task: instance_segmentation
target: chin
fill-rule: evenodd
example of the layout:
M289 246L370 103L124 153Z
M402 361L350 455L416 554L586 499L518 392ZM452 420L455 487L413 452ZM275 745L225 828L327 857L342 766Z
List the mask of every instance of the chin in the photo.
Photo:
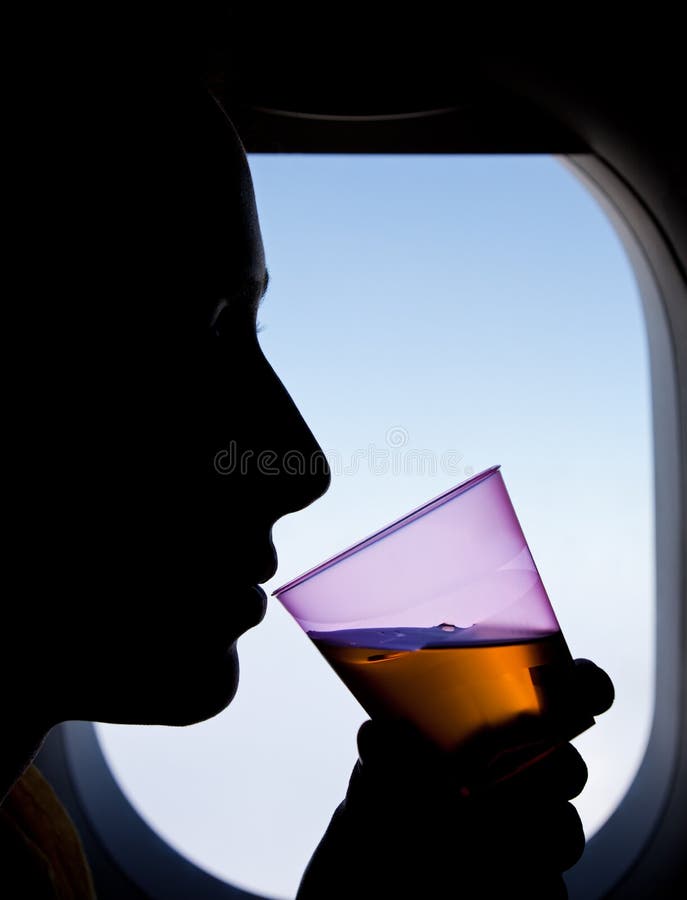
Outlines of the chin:
M170 703L165 714L165 720L157 723L171 725L190 725L212 718L222 712L232 701L237 692L239 681L239 665L235 644L221 656L218 661L198 667L179 689L176 696L170 698Z
M177 663L170 669L169 660L158 666L153 677L150 672L141 673L134 683L119 686L116 699L112 698L110 703L103 703L103 697L93 703L94 716L90 712L77 718L122 724L139 724L177 726L191 725L211 718L222 712L232 701L238 688L239 678L239 666L236 645L218 654L207 654L195 660L188 660L184 669Z

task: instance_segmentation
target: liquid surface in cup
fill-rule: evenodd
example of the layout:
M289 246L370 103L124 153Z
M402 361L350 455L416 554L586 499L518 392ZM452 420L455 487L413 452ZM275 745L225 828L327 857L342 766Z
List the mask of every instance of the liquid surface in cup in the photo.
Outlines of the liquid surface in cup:
M313 642L370 715L409 721L428 739L446 750L453 749L485 728L507 725L521 715L545 716L556 711L562 699L560 688L572 668L571 655L560 631L528 636L504 636L504 632L479 625L463 628L444 623L431 628L377 628L308 633Z

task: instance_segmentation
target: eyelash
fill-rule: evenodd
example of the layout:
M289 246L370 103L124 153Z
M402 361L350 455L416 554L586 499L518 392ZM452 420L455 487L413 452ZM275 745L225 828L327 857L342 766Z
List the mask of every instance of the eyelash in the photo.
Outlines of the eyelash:
M215 320L212 326L212 332L218 337L226 325L227 313L231 308L225 301L221 309L215 315ZM262 332L266 328L256 317L255 324L255 333L256 335Z

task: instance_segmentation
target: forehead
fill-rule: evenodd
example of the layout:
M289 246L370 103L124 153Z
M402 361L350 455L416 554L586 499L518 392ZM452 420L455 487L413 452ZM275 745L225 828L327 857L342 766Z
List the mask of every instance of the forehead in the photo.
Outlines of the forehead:
M233 126L213 96L204 87L182 93L171 106L167 104L152 115L147 128L150 142L148 162L141 168L135 157L132 161L134 171L139 172L140 201L153 221L156 237L167 242L180 261L188 263L194 276L212 282L222 294L240 290L246 282L262 283L265 276L264 253L250 169L242 144Z
M74 110L63 130L60 148L46 177L45 201L52 219L52 239L40 251L54 256L57 270L70 280L70 291L146 293L158 286L166 291L196 286L199 292L221 296L239 291L249 282L261 284L265 275L265 259L249 166L238 135L214 97L203 86L193 84L159 98L146 89L130 90L116 102Z

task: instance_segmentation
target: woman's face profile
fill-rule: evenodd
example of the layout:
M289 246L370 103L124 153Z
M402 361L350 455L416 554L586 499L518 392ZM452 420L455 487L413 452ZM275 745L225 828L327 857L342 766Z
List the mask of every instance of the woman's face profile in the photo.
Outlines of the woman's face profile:
M6 662L20 709L31 703L49 725L66 718L183 725L217 714L232 698L239 680L235 640L262 619L266 600L256 585L269 579L277 568L270 530L279 517L308 505L327 489L330 474L317 442L260 349L256 334L256 312L268 280L248 164L235 131L210 95L200 88L165 109L143 108L136 130L127 115L109 120L67 164L71 179L50 198L48 249L38 261L57 298L27 344L19 431L26 446L16 526L29 550L17 549L20 594L10 605L8 626L19 637Z

